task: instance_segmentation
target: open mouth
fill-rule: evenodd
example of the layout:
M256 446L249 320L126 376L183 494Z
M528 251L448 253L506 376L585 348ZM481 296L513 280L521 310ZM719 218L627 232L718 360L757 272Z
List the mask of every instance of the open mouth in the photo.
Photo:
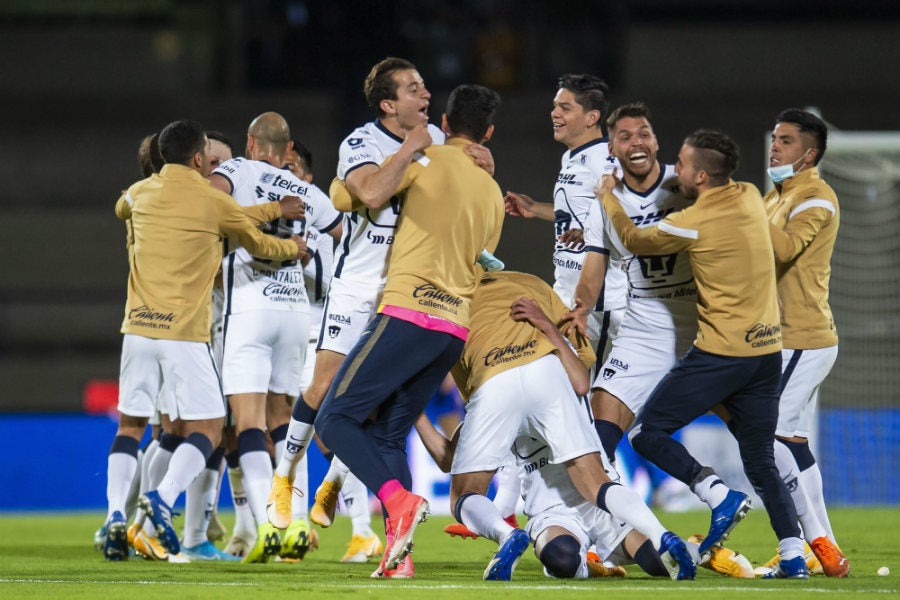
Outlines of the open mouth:
M649 161L649 154L645 152L636 152L628 155L627 158L629 163L636 166L641 166L647 164Z

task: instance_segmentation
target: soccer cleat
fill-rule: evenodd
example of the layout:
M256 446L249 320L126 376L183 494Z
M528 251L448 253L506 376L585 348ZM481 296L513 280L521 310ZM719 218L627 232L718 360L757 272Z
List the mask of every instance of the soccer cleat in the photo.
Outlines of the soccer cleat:
M136 554L147 560L168 561L170 553L161 544L157 538L149 535L140 527L134 530L131 542Z
M588 550L586 553L586 561L591 562L602 562L602 560L598 553L592 550Z
M372 557L383 551L383 546L379 537L374 533L370 536L366 536L354 534L348 544L348 549L340 561L344 563L365 563Z
M662 536L659 551L660 559L673 580L691 580L695 579L696 573L696 565L689 553L684 541L672 532L665 532Z
M588 560L586 562L589 578L620 577L625 577L627 573L625 569L621 566L607 567L600 562Z
M744 518L751 508L751 504L747 494L734 490L729 490L727 496L716 508L712 509L712 513L710 529L698 550L701 556L708 552L712 546L726 539L733 528Z
M474 539L481 537L469 529L462 523L454 523L444 527L444 532L453 537L457 537ZM512 527L516 529L518 528L518 522L515 514L511 514L504 518L504 521Z
M414 566L412 557L409 553L398 565L396 569L390 570L384 569L384 557L379 567L371 574L371 578L387 578L406 579L414 577Z
M160 543L165 547L170 554L178 555L180 552L180 543L178 537L172 523L173 511L160 497L157 491L149 491L139 497L139 506L151 521L157 532Z
M226 546L224 551L229 554L239 557L245 557L254 544L243 537L237 535L233 535Z
M502 581L509 581L518 562L522 555L528 547L530 540L526 532L516 528L506 538L493 558L489 563L483 574L483 580Z
M290 479L286 476L281 476L276 474L273 478L266 509L268 519L271 524L278 529L285 530L290 526L292 518L292 493L294 488Z
M476 262L482 266L487 272L500 271L505 268L505 263L483 248Z
M129 556L127 534L127 526L124 515L119 511L114 511L105 524L106 534L103 549L104 556L107 560L116 561L127 560Z
M809 579L809 571L805 560L803 556L799 556L789 560L780 560L772 571L762 576L763 579L787 578L800 579Z
M192 560L209 561L239 561L240 558L231 554L222 551L215 547L212 543L207 540L193 547L183 547L183 554L188 558Z
M214 543L220 540L223 540L227 534L227 530L220 520L216 511L213 511L211 515L209 524L207 528L207 538L209 542Z
M816 557L808 543L804 542L805 559L810 575L819 575L824 574L823 568L818 558ZM755 576L762 576L773 571L782 558L777 552L772 558L761 566L754 569Z
M314 523L324 528L330 527L333 523L337 505L340 488L337 483L329 481L323 481L315 493L315 501L309 512L310 520Z
M279 556L284 559L302 560L311 548L314 537L317 545L317 536L309 524L305 519L298 519L293 521L283 535Z
M107 531L105 522L99 529L95 531L94 536L94 546L96 550L102 552L106 543Z
M265 522L259 526L258 531L257 540L253 546L242 559L242 563L246 564L251 563L266 563L270 557L278 555L281 550L281 538L279 532L271 523Z
M393 533L393 543L389 545L385 566L385 570L395 570L399 562L412 550L414 533L419 523L424 521L428 513L429 505L428 501L422 497L403 490L403 497L392 503L388 510L389 517L387 521L387 525Z
M809 545L819 562L826 576L831 577L845 577L849 574L850 568L849 562L837 546L828 537L822 536L813 540ZM807 569L809 565L807 561Z
M725 576L739 578L754 578L755 574L751 563L742 555L730 549L723 547L720 543L711 548L709 552L701 558L700 566L702 566ZM703 535L693 535L688 538L688 543L699 545L703 539Z

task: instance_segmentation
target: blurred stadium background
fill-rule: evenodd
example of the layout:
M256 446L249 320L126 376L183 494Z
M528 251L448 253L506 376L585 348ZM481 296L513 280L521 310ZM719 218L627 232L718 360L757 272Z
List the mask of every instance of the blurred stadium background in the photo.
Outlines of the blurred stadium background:
M127 273L123 228L111 211L116 198L137 177L136 152L139 139L175 119L189 117L228 134L241 149L247 124L260 111L279 110L314 153L316 182L326 187L334 172L337 145L351 128L370 118L360 88L368 67L387 54L413 59L433 93L432 118L438 118L447 92L458 83L475 81L498 89L504 97L492 146L501 187L549 200L563 148L552 140L548 117L558 74L587 71L605 77L612 87L612 104L641 99L653 109L663 162L673 162L683 137L700 126L725 130L739 142L744 156L738 176L763 188L767 129L782 108L816 106L835 128L851 132L900 131L900 4L891 0L795 0L569 0L185 0L4 0L0 5L0 132L0 252L10 259L0 270L0 483L0 510L95 508L105 504L105 454L116 426L106 411L114 396L121 339L119 332ZM899 504L900 388L900 252L900 153L895 136L855 134L830 149L822 170L841 198L843 223L833 267L832 301L842 345L838 362L822 393L818 443L828 500L842 504ZM548 228L540 223L519 220L507 223L498 253L511 268L551 277ZM57 490L75 490L62 501Z

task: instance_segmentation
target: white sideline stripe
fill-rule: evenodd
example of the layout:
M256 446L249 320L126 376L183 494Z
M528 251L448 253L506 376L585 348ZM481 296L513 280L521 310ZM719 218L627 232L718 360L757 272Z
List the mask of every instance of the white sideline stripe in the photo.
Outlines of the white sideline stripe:
M264 584L237 582L188 582L141 580L115 580L103 581L99 580L33 579L0 579L0 583L62 584L67 583L94 584L114 584L195 586L258 587ZM722 592L785 593L785 588L764 588L765 582L757 582L757 587L701 586L691 583L689 588L679 584L667 587L636 585L631 586L616 585L615 591L664 593L669 592L683 593L687 591L696 592ZM585 579L585 585L559 584L535 584L531 585L505 584L501 587L506 590L568 591L582 593L587 589L596 589ZM402 583L390 589L422 589L497 590L497 585L492 583L454 584L410 584ZM799 593L874 594L898 594L898 589L880 589L858 590L800 587L792 591ZM365 584L315 584L316 587L339 589L389 589L382 584L369 583Z
M696 240L698 239L698 232L697 230L678 227L665 222L660 222L657 226L659 230L660 230L675 236L685 238Z
M830 201L825 199L812 199L804 202L795 207L789 215L788 220L790 220L799 213L812 208L823 208L830 211L833 216L836 211L834 204Z

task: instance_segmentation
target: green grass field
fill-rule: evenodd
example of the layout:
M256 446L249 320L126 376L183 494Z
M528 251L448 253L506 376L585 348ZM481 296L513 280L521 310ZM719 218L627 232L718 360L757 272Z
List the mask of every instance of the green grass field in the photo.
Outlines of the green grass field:
M769 597L805 598L817 593L838 599L853 595L897 595L900 590L900 543L898 539L899 509L836 509L830 513L843 550L853 564L850 578L838 580L817 576L805 581L730 580L702 568L694 582L679 582L646 576L636 566L629 566L627 578L568 581L545 578L530 548L525 554L510 582L483 582L480 577L496 546L489 541L452 539L441 532L450 517L432 517L417 530L415 554L416 578L409 580L373 580L368 577L377 564L342 564L338 562L349 539L350 523L341 516L332 528L320 531L321 547L299 564L277 563L247 565L227 563L168 564L135 559L119 563L108 562L93 548L92 535L104 517L99 514L21 514L0 516L0 598L153 598L163 594L174 598L215 599L311 597L341 600L357 598L389 598L393 600L423 597L431 599L481 598L489 594L495 599L564 598L601 593L603 599L657 597L663 600L696 599L702 594L717 599ZM747 556L755 566L771 558L776 543L764 512L756 510L733 533L727 545ZM660 515L665 525L685 536L707 530L707 512ZM880 566L888 566L893 572L884 578L875 573ZM230 526L229 513L222 518Z

